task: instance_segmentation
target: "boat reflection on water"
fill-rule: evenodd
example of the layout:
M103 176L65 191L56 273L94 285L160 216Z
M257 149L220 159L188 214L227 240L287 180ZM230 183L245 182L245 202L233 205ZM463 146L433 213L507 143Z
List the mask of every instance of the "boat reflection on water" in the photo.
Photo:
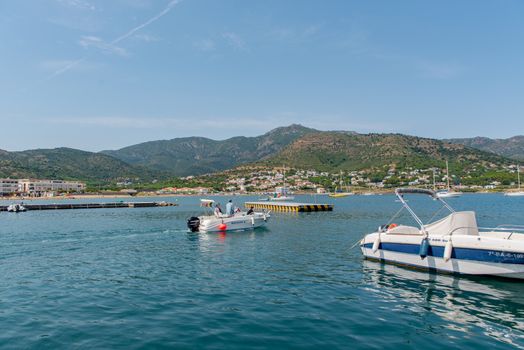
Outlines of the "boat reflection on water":
M203 253L210 253L223 252L223 247L230 243L233 240L254 240L258 237L259 238L264 236L265 232L269 231L267 227L262 227L257 230L225 232L225 231L214 233L200 233L186 232L188 240L195 242L197 242L199 251Z
M369 290L377 294L383 300L392 304L388 307L400 311L408 309L419 314L421 318L434 314L441 318L445 327L450 330L463 333L467 336L480 332L487 336L510 345L524 347L524 297L521 284L506 280L486 277L468 277L433 273L367 260L363 260L363 274L372 286Z

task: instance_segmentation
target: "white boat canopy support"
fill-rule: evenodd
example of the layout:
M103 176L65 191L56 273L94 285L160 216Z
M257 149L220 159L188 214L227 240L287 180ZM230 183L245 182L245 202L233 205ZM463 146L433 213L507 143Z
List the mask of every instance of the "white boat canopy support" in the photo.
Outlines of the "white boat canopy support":
M426 189L408 188L396 188L395 193L399 199L403 206L412 216L415 220L420 226L421 230L426 231L425 226L421 220L409 206L402 195L406 194L416 194L427 195L431 197L435 200L440 201L451 213L455 213L455 210L440 197L439 197L437 192L430 190Z

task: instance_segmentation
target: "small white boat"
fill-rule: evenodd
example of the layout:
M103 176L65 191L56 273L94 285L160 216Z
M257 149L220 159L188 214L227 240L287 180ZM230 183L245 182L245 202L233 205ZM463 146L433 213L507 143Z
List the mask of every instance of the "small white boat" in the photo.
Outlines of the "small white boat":
M524 191L521 190L520 171L520 167L521 166L517 165L517 175L518 187L516 191L505 192L505 196L516 197L524 196Z
M294 196L282 195L284 196L270 197L269 196L268 201L293 201L295 197Z
M187 226L191 232L203 232L205 233L214 232L237 231L254 229L265 225L270 217L269 212L254 212L251 214L247 214L247 212L240 212L233 215L234 216L221 215L218 217L214 215L208 215L197 217L191 217L187 222Z
M463 194L462 192L448 191L440 191L435 194L440 198L449 198L458 197L462 195Z
M507 192L506 191L505 196L514 197L519 197L524 196L524 191L519 191L515 192Z
M12 204L8 206L7 209L8 212L14 212L16 213L21 212L25 212L27 209L21 204Z
M286 187L286 182L285 178L286 174L285 167L283 167L283 185L280 187L276 187L274 192L273 195L261 200L270 201L292 201L296 198L293 196L291 196L287 186Z
M486 275L524 279L524 226L500 226L496 228L478 228L474 211L457 212L433 191L425 189L397 189L395 192L403 206L411 215L420 227L392 224L380 226L377 232L366 235L360 242L360 247L363 254L368 259L384 261L390 263L450 273L477 275ZM425 224L421 220L408 205L404 198L404 194L423 194L441 202L445 208L450 211L449 215L437 221Z
M447 160L446 160L447 188L447 190L437 192L437 196L440 198L449 198L458 197L462 195L464 193L451 190L450 184L449 169L449 164Z

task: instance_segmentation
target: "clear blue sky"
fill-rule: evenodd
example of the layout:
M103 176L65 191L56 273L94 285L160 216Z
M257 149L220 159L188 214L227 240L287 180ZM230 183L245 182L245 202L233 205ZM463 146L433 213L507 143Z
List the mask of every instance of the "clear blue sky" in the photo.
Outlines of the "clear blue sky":
M524 0L359 1L342 0L310 1L128 0L0 0L0 149L15 150L64 146L96 151L117 148L144 141L196 135L220 139L238 135L258 135L275 127L296 123L324 130L341 129L362 132L398 132L437 138L474 136L505 137L524 133Z

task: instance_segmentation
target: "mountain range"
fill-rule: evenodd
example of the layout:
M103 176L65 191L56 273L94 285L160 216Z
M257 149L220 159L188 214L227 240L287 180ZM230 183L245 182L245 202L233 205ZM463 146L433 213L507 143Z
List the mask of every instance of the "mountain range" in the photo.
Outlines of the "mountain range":
M9 152L0 150L0 178L10 177L13 178L43 178L60 179L81 180L91 182L89 183L100 182L105 183L120 179L133 178L151 178L157 174L147 169L137 166L133 166L113 157L100 153L96 153L67 148L56 148L54 149L44 149L30 150L18 152Z
M464 138L450 139L444 141L457 144L462 144L470 147L504 156L512 159L524 161L524 136L520 135L505 139L492 139L485 137Z
M132 165L136 165L159 171L169 172L177 176L199 175L232 168L242 164L259 161L276 154L296 140L308 134L314 134L319 131L294 124L287 127L279 127L263 135L255 137L236 137L219 141L201 137L176 138L171 140L152 141L127 147L114 151L102 151L102 153L108 155Z
M305 135L265 162L274 165L285 164L289 166L300 168L312 168L327 171L352 169L353 170L360 170L389 165L401 167L427 168L444 165L446 160L450 160L450 164L462 168L472 164L508 164L510 160L502 156L468 147L460 144L455 144L433 139L397 134L351 134L340 132L317 132L319 133Z
M236 137L219 141L201 137L190 137L146 142L115 150L109 150L96 153L67 148L41 149L16 152L0 151L0 177L25 178L46 178L75 179L91 182L113 182L119 179L131 178L146 181L192 175L198 175L225 170L252 163L273 166L285 166L329 171L347 169L363 169L388 165L428 167L441 165L447 158L456 165L479 164L509 164L513 159L524 160L524 136L517 136L506 140L482 138L438 140L398 134L362 134L344 131L321 131L295 124L285 127L280 127L257 137Z

